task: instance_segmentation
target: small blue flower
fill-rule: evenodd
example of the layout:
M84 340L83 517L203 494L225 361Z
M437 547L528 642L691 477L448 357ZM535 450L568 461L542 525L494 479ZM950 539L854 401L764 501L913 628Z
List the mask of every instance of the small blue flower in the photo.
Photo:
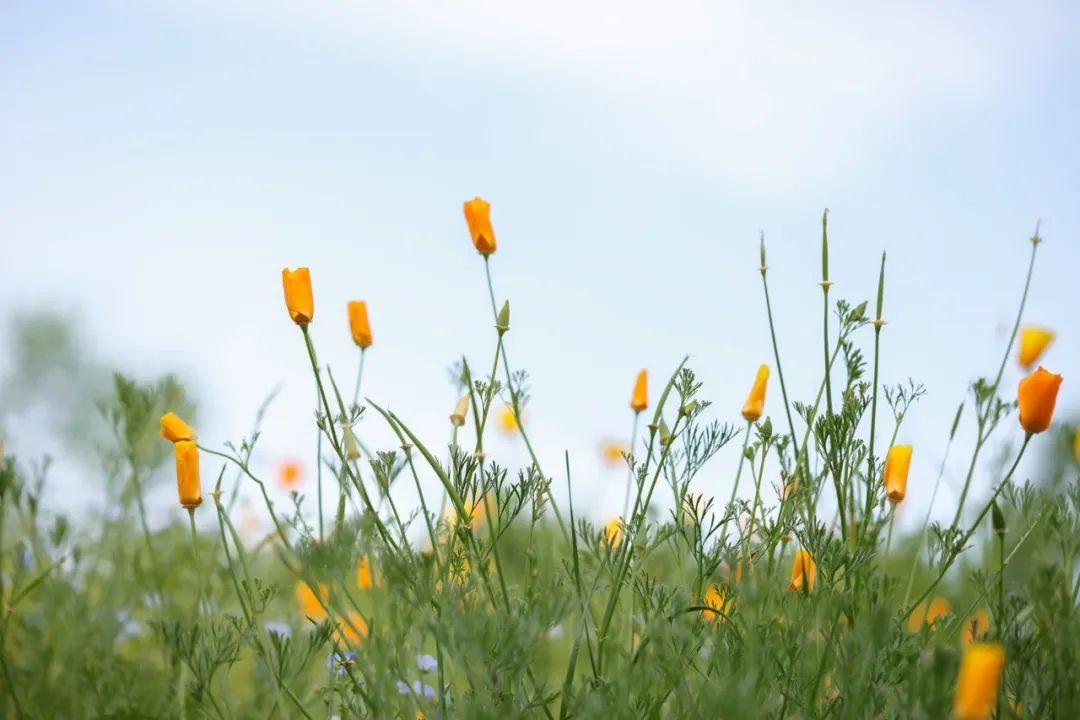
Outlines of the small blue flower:
M423 672L430 672L436 670L438 666L436 658L429 654L422 654L415 657L416 658L417 667Z
M396 681L395 685L399 693L403 695L406 695L410 693L409 685L404 681L400 680Z
M283 638L291 637L292 633L292 628L287 624L282 622L269 620L264 623L265 630L271 634L277 635Z

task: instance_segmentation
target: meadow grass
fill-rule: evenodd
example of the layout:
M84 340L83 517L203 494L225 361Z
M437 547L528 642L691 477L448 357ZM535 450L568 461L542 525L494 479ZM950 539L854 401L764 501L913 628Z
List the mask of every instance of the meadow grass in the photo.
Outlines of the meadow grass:
M952 521L901 532L894 527L896 505L905 502L911 448L894 445L907 413L925 392L919 383L878 386L887 261L882 255L876 299L854 303L832 297L826 215L822 234L822 375L817 388L788 388L770 298L764 238L760 243L760 274L772 348L743 409L711 407L699 377L685 360L651 388L643 372L631 394L632 440L625 455L608 451L628 472L624 515L600 525L576 504L573 458L541 461L529 437L527 377L507 357L513 326L510 304L498 302L491 282L496 246L487 204L477 199L464 206L470 232L483 264L491 304L476 321L493 324L490 355L455 367L461 400L449 415L450 442L416 436L407 418L363 397L363 361L373 339L364 304L350 304L349 317L360 360L352 388L320 364L310 329L316 297L306 268L282 273L286 304L317 392L317 511L294 493L291 507L276 503L252 465L259 422L243 440L214 445L184 423L194 409L173 378L143 384L118 375L98 406L113 434L101 453L113 511L95 523L42 510L48 466L8 451L0 469L0 680L3 717L420 718L814 718L1080 718L1078 566L1080 555L1080 436L1051 423L1059 379L1036 370L1016 394L1001 382L1019 336L1022 364L1033 365L1049 340L1021 323L1041 238L1035 233L1014 326L992 377L976 379L935 453L947 457L955 436L974 430L975 440ZM147 520L146 490L173 452L180 500L175 522L155 531ZM523 468L505 468L487 458L484 445L498 422L520 432L530 459ZM257 537L237 526L235 500L240 488L256 489L273 532ZM720 500L704 495L695 479L717 453L727 453L736 473L719 481ZM357 420L384 422L399 441L392 449L368 449ZM1046 476L1023 482L1013 476L1023 454L1041 452ZM405 482L419 494L418 506L402 507L393 490ZM995 444L1011 453L1003 463L984 460ZM945 461L933 486L912 489L935 500ZM988 479L988 496L973 489L976 476Z

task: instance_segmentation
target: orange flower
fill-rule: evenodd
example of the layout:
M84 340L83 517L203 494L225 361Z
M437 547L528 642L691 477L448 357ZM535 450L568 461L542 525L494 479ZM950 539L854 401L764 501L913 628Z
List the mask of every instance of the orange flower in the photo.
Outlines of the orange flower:
M624 455L630 454L630 447L626 444L611 440L607 440L601 444L600 450L602 458L610 466L617 467L625 465Z
M373 577L368 556L364 555L360 560L357 567L357 582L359 587L365 591L370 591L373 586Z
M888 499L895 504L903 500L905 496L912 451L912 446L908 445L891 446L888 453L884 469L884 483Z
M990 618L986 609L978 609L965 621L963 627L962 644L966 647L978 641L987 631L989 627Z
M160 433L162 437L174 443L184 440L189 441L195 441L197 432L178 416L171 412L168 412L160 418Z
M296 583L295 592L298 603L304 616L320 621L327 616L325 607L329 601L329 590L326 584L321 582L317 584L318 595L309 584L301 580Z
M742 411L743 417L750 422L756 422L761 416L763 412L766 394L766 389L770 371L767 365L761 364L758 369L750 392Z
M939 596L932 599L928 608L925 602L921 603L916 607L908 618L907 627L909 631L915 633L919 631L924 624L933 624L938 617L951 611L951 605L948 600Z
M371 345L373 341L372 334L368 318L366 303L360 300L347 302L347 311L351 333L355 344L360 348L365 349Z
M463 524L469 525L474 528L483 524L486 520L486 506L483 496L473 500L466 497L463 501L464 508L467 518L460 518L453 504L450 504L446 512L446 516L449 521L454 522L461 520Z
M189 440L179 440L174 445L179 503L185 508L192 509L201 505L202 501L198 450L194 442Z
M977 643L971 645L965 652L959 669L954 702L954 717L958 720L988 720L994 710L1005 660L1005 651L1003 646L995 643Z
M292 490L299 486L303 481L304 472L302 464L298 461L290 459L281 461L278 465L278 482L281 487L286 490Z
M1024 326L1021 331L1018 359L1019 364L1025 368L1030 368L1041 356L1047 347L1056 336L1053 332L1045 328L1034 326Z
M353 645L364 639L368 633L368 625L364 618L358 613L350 610L346 615L346 619L338 622L335 637L340 644Z
M804 549L799 549L796 553L793 562L791 573L791 579L789 585L789 590L804 590L809 592L814 590L816 579L816 563L810 553Z
M605 524L602 530L602 539L613 550L621 544L624 534L623 521L621 517L614 517Z
M312 321L314 312L313 296L309 269L305 267L300 267L294 270L282 269L282 280L286 305L291 318L297 325L305 325Z
M712 610L700 610L703 619L713 621L719 620L730 611L729 593L726 589L714 584L709 587L703 599L702 604L706 607Z
M507 434L512 434L519 430L519 424L517 416L512 405L506 404L500 409L498 419L500 429Z
M478 197L464 203L464 212L473 243L478 252L486 257L496 251L496 239L490 219L490 203Z
M1050 425L1055 407L1057 394L1062 382L1062 376L1046 371L1041 365L1038 369L1020 381L1018 388L1019 418L1021 426L1029 433L1039 433L1045 431Z
M647 370L642 369L638 374L634 383L630 405L636 414L643 411L648 407L647 388Z

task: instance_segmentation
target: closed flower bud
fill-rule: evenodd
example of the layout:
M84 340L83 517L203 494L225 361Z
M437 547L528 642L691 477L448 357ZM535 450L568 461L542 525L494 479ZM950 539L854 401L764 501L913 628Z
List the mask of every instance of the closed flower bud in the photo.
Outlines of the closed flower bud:
M762 415L765 401L767 384L769 376L769 368L766 364L761 364L758 369L750 392L742 410L742 414L745 419L750 422L756 422Z
M354 432L350 426L345 426L343 431L344 441L343 443L345 456L349 460L357 460L362 456L359 447L359 443Z
M464 212L470 234L474 245L478 252L486 257L495 252L496 248L496 239L490 219L490 204L478 196L471 200L464 203Z
M968 647L963 656L960 667L956 687L954 705L954 717L958 720L988 720L996 707L1000 681L1005 661L1005 650L1002 645L994 643L976 643Z
M672 440L672 434L669 428L662 419L659 426L659 438L661 445L666 446L670 444Z
M1044 431L1050 426L1056 402L1056 398L1062 381L1062 376L1046 371L1041 365L1038 369L1020 381L1018 388L1019 420L1022 427L1029 433L1039 433Z
M635 413L639 413L645 410L648 406L647 381L647 370L643 369L638 373L634 384L630 404Z
M357 567L357 582L359 587L365 591L370 591L373 586L373 577L368 556L361 557Z
M905 497L910 464L912 453L912 446L908 445L892 446L888 453L884 469L884 485L888 499L895 504L901 502Z
M466 394L461 397L456 404L454 409L450 416L450 421L454 426L459 427L464 426L470 402L469 394Z
M496 328L501 335L510 329L510 307L508 301L504 301L503 305L498 313L496 323Z
M314 312L313 296L309 269L305 267L300 267L294 270L282 269L282 279L285 301L291 319L298 325L305 325L312 321Z
M793 561L789 586L789 591L802 591L809 592L813 591L816 581L816 564L809 551L800 548L796 553Z
M179 440L174 445L179 502L185 508L192 509L201 505L202 501L198 450L194 442L189 440Z
M1004 515L996 500L993 500L991 504L992 518L992 527L996 535L1004 536L1006 532L1006 524Z
M1040 358L1047 347L1055 337L1055 333L1048 329L1036 326L1026 326L1021 329L1020 344L1018 356L1018 363L1025 368L1029 368Z
M372 345L373 339L367 312L366 302L357 300L346 303L350 330L355 344L363 350Z
M185 440L193 442L196 438L196 431L178 416L171 412L168 412L160 418L160 433L162 437L174 443Z
M686 417L692 416L698 406L698 401L692 401L680 407L680 414Z

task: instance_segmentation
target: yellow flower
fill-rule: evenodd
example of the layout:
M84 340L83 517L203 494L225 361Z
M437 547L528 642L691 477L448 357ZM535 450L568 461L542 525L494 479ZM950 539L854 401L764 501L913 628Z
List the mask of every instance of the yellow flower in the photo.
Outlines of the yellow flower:
M761 416L763 412L766 394L766 389L770 371L767 365L761 364L758 369L750 392L742 410L742 414L745 419L750 422L756 422Z
M302 464L296 460L288 459L279 462L277 470L277 476L279 485L285 490L290 491L299 486L303 481L304 472Z
M299 325L305 325L312 321L314 312L313 296L309 269L305 267L300 267L294 270L282 269L282 281L286 306L292 320Z
M365 591L370 591L373 586L373 577L368 556L364 555L360 560L357 567L357 582L359 587Z
M1025 368L1030 368L1041 356L1047 347L1055 339L1055 333L1045 328L1030 325L1022 328L1018 358L1019 364Z
M932 625L938 617L951 611L951 605L948 600L939 596L932 598L928 608L925 602L921 603L916 607L908 618L907 625L908 630L914 633L919 631L924 624L928 624Z
M466 518L460 518L452 502L447 509L446 514L447 519L452 523L459 521L474 528L483 524L486 520L486 505L483 497L479 497L474 500L467 498L463 500L464 509L466 514Z
M630 405L636 414L643 411L648 407L647 388L647 370L643 369L639 371L634 384Z
M1003 646L995 643L976 643L967 648L963 656L958 675L954 704L954 717L958 720L988 720L994 710L1005 660L1005 651Z
M490 219L490 204L478 196L471 200L464 203L464 213L473 243L478 252L486 257L496 251L496 239Z
M884 469L884 483L888 499L895 504L903 500L905 496L912 453L912 446L908 445L891 446L888 453Z
M512 434L519 430L519 424L517 416L512 405L506 404L500 409L498 417L499 426L502 431L507 434Z
M189 440L180 440L174 444L175 457L179 502L185 508L192 509L201 505L202 501L198 450L194 442Z
M451 423L456 427L460 427L464 426L470 403L470 396L467 394L461 397L456 404L454 409L450 416Z
M1049 372L1041 367L1020 381L1018 388L1019 417L1021 426L1029 433L1039 433L1045 431L1050 425L1055 407L1057 394L1062 382L1062 376Z
M618 467L625 464L624 455L630 454L630 448L627 444L611 440L607 440L602 443L600 449L601 455L604 461L609 465L614 467Z
M602 530L602 540L613 550L617 548L621 543L624 535L623 521L621 517L614 517L605 524Z
M990 618L986 609L978 609L966 620L963 626L962 643L965 647L977 642L988 631Z
M711 621L721 620L725 615L730 614L730 605L734 602L729 599L730 594L727 589L714 584L708 588L702 602L703 605L712 610L700 610L703 619Z
M327 585L321 582L317 584L318 595L307 582L301 581L296 582L295 594L303 615L317 621L324 619L327 613L325 607L329 600L329 591Z
M347 311L350 329L355 344L360 348L365 349L371 345L373 341L372 334L368 318L366 302L358 300L347 302Z
M160 433L162 437L174 443L184 440L193 441L196 439L196 432L183 420L172 412L168 412L160 418Z
M368 626L363 616L354 611L350 611L346 614L346 618L338 621L335 637L340 644L353 645L364 639L368 633Z
M804 549L799 549L796 553L793 561L789 586L789 590L793 591L798 590L813 591L816 583L816 563L810 553Z

